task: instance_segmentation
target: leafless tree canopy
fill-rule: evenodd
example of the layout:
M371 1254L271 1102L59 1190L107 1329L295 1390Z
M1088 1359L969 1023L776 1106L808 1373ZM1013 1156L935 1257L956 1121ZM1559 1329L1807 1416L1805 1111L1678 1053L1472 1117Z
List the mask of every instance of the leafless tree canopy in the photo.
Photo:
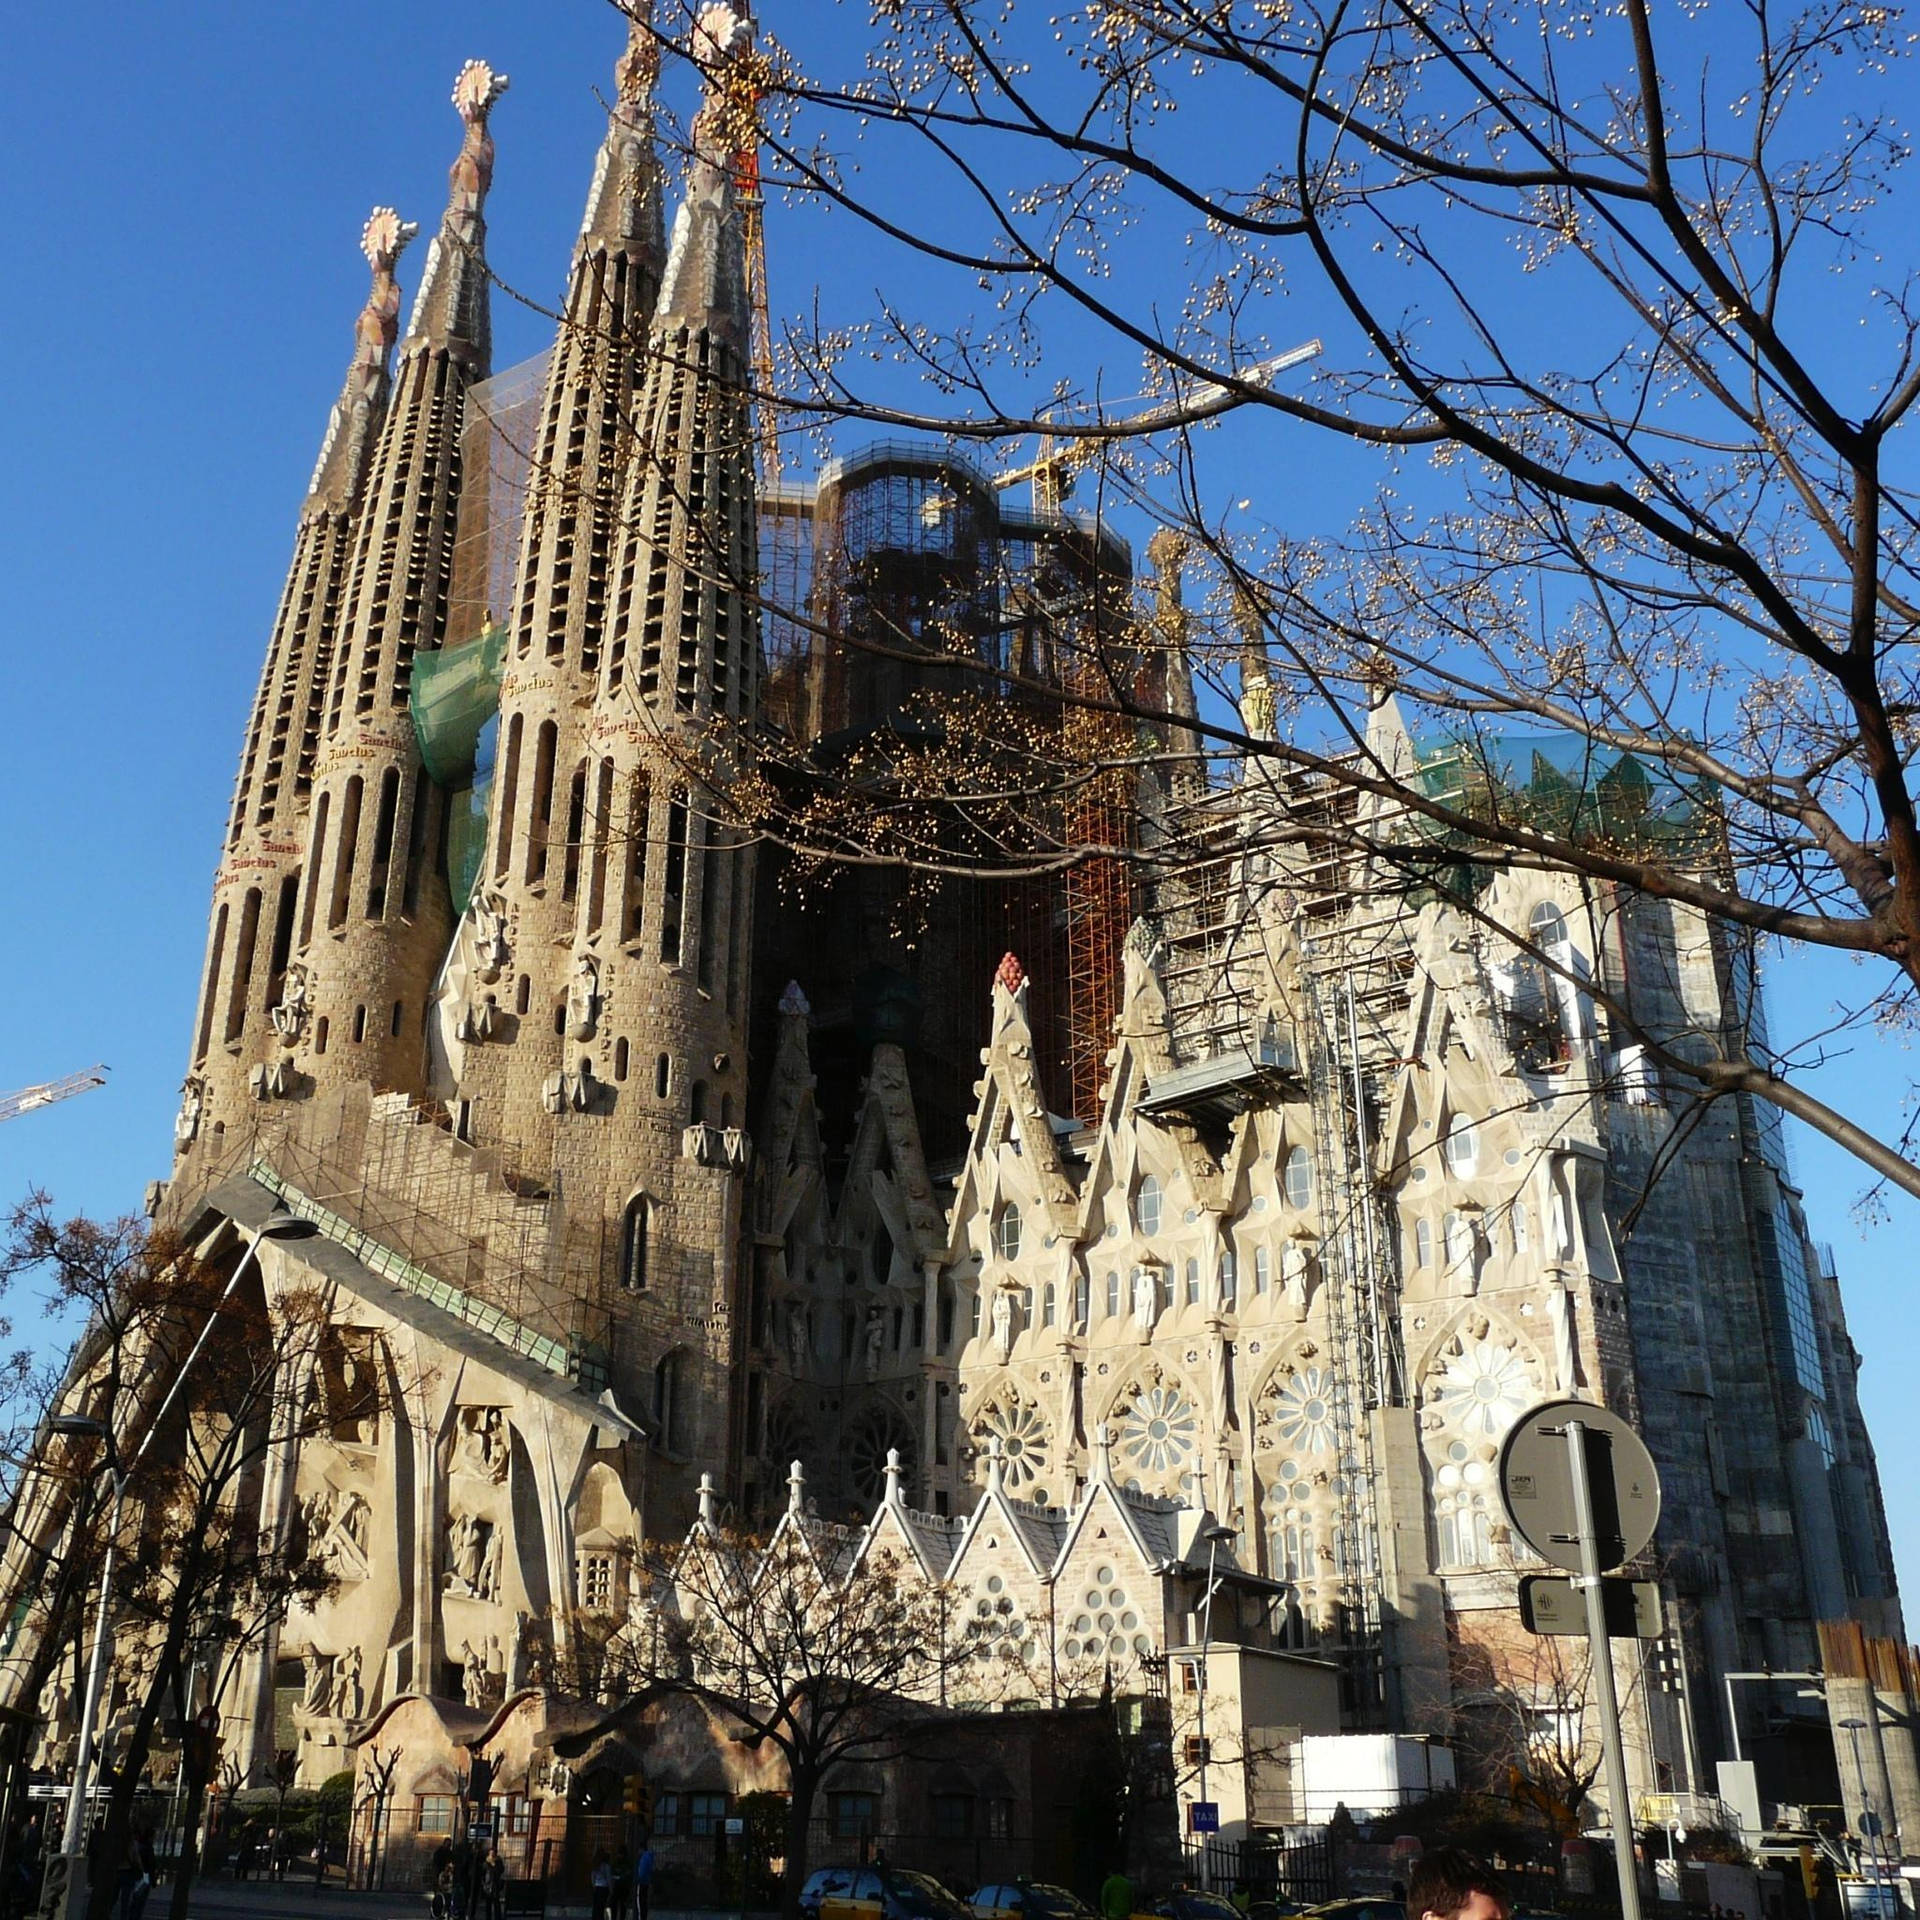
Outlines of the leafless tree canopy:
M1859 1021L1907 1024L1920 971L1920 827L1911 790L1916 532L1909 418L1920 391L1916 294L1895 187L1907 140L1892 114L1910 39L1897 10L1845 0L1680 10L1467 0L1084 0L1057 13L987 0L874 0L867 36L844 13L764 20L758 101L769 185L895 264L868 306L844 284L784 291L806 316L777 324L776 378L762 395L791 435L852 421L948 434L1009 465L1041 445L1050 484L1179 531L1203 586L1180 634L1204 691L1186 716L1152 662L1174 642L1150 617L1101 630L1088 671L1051 675L1048 696L1116 722L1027 742L1025 791L1010 792L1004 753L964 754L965 720L924 770L889 759L885 794L952 798L970 779L1001 857L1046 867L1125 850L1089 845L1073 788L1162 753L1182 722L1201 751L1311 767L1388 801L1422 858L1438 843L1484 868L1541 867L1692 906L1748 940L1801 942L1869 957ZM831 798L758 784L758 828L832 858L940 864L953 841L907 829L891 803L858 828L860 784L841 769ZM1909 1140L1876 1141L1807 1097L1788 1051L1755 1046L1709 1062L1670 1060L1708 1095L1743 1090L1781 1101L1908 1191L1920 1192ZM1391 691L1415 733L1471 776L1441 781L1370 746L1366 710ZM1234 713L1250 639L1271 661L1273 739ZM1577 807L1530 779L1529 746L1543 735L1575 747ZM980 699L1018 692L1023 669L955 647ZM1312 331L1324 345L1311 367L1274 371L1274 355ZM661 37L688 46L691 5L659 8ZM924 653L926 636L875 632L855 645ZM1679 811L1707 821L1710 834L1663 832Z

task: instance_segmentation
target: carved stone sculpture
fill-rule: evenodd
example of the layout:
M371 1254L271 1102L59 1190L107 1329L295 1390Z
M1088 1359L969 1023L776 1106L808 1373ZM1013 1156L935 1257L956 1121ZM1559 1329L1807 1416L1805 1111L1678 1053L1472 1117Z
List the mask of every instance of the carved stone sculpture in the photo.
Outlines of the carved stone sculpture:
M335 1717L351 1722L360 1719L364 1711L364 1691L361 1675L361 1654L357 1645L350 1647L337 1664L332 1705Z
M1300 1238L1291 1238L1282 1251L1281 1267L1283 1295L1295 1311L1297 1317L1304 1318L1307 1311L1311 1278L1312 1249L1310 1243Z
M498 1483L506 1477L509 1454L508 1430L503 1412L499 1407L470 1407L461 1410L458 1464L464 1470Z
M183 1084L181 1105L176 1119L174 1135L177 1152L185 1152L194 1142L199 1131L204 1110L205 1082L199 1075L190 1075Z
M1157 1282L1152 1271L1144 1266L1134 1270L1131 1286L1132 1310L1136 1329L1143 1338L1151 1337L1159 1311L1159 1292Z
M303 1662L304 1678L303 1706L310 1713L318 1716L327 1713L333 1696L334 1676L332 1657L316 1650L307 1652Z
M576 1042L591 1039L597 1029L602 997L598 963L590 954L576 955L568 987L566 1019L568 1036Z
M298 962L289 965L285 976L280 1000L270 1013L271 1025L289 1047L296 1045L303 1036L312 1004L310 975L306 967Z
M1004 1287L995 1290L990 1309L990 1319L993 1344L1002 1362L1010 1360L1015 1336L1014 1311L1012 1291Z
M482 893L475 897L469 909L474 931L475 977L483 983L491 984L499 980L510 964L511 951L506 932L507 905L498 893Z

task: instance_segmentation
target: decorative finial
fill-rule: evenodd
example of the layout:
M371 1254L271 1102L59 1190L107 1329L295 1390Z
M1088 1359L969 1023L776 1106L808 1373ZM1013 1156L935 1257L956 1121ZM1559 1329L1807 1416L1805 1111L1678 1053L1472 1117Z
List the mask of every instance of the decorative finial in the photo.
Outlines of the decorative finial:
M797 981L790 980L782 993L779 1003L779 1011L784 1017L805 1019L811 1015L811 1006L804 992Z
M489 117L494 104L509 90L509 77L495 72L485 61L471 60L460 70L451 98L466 127L466 139L451 172L450 217L464 214L478 220L492 182L495 150L489 127Z
M698 1513L701 1524L710 1528L715 1524L717 1496L710 1473L702 1473L698 1487Z
M392 275L401 254L420 231L417 223L402 221L393 208L381 206L373 210L363 229L361 249L377 279Z
M990 1438L987 1451L987 1491L994 1494L1003 1490L1004 1452L1002 1437L996 1434Z
M1022 964L1016 955L1010 951L1003 955L994 977L996 985L1003 988L1011 995L1018 995L1026 984L1028 977Z
M471 129L484 127L492 107L510 88L510 76L495 71L486 61L476 59L467 61L457 78L452 93L452 102Z
M383 378L398 331L400 297L394 276L400 255L420 231L415 223L402 221L392 207L375 207L363 229L360 248L373 273L373 285L356 326L356 367L365 379Z
M885 1504L889 1506L900 1506L903 1500L902 1480L904 1471L899 1448L890 1448L887 1455L885 1473Z
M1111 1453L1113 1438L1112 1427L1103 1421L1095 1429L1094 1444L1093 1479L1111 1483L1112 1477L1112 1462Z
M803 1463L796 1459L791 1462L788 1478L789 1498L788 1511L797 1518L803 1516L805 1509L805 1481Z

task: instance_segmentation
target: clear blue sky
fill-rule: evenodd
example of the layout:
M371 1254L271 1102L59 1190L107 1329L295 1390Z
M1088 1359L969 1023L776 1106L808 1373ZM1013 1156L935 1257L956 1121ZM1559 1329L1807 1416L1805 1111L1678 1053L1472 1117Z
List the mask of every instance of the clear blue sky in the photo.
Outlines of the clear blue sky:
M477 54L512 73L514 89L498 111L491 256L507 281L546 301L558 293L600 131L620 25L602 0L337 1L326 7L173 0L166 7L14 9L7 25L13 86L0 134L10 192L0 207L0 257L12 262L0 357L10 373L0 511L10 680L0 711L0 892L11 918L0 1004L0 1087L15 1087L101 1060L115 1069L109 1088L0 1129L0 1202L40 1183L66 1208L104 1214L137 1209L146 1181L166 1173L221 822L298 506L346 359L366 277L355 244L368 208L383 201L431 227L459 135L447 94L462 60ZM1850 1215L1863 1181L1851 1163L1802 1133L1795 1148L1817 1232L1838 1250L1898 1547L1920 1595L1920 1397L1912 1393L1911 1247L1920 1210L1896 1200L1887 1223L1864 1233ZM854 234L774 211L769 231L775 307L804 308L829 257L849 306L914 280ZM1875 1038L1822 1072L1818 1090L1866 1124L1892 1125L1913 1064L1899 1039ZM1862 997L1865 977L1849 963L1789 960L1773 970L1776 1025L1786 1034L1817 1025L1835 994ZM1276 521L1322 509L1323 452L1299 449L1234 483ZM762 0L790 42L847 54L865 26L865 4ZM497 365L509 365L544 345L545 322L497 299ZM1133 391L1132 369L1114 368L1108 391Z

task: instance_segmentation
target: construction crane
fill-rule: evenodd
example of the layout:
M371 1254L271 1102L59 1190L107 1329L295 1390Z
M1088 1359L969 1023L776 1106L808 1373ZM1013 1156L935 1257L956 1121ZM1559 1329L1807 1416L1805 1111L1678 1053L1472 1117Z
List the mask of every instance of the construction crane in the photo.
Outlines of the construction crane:
M96 1066L53 1082L33 1086L8 1094L0 1095L0 1123L51 1105L106 1083L107 1069L103 1066Z
M1035 512L1044 518L1057 515L1074 484L1074 469L1092 457L1098 443L1078 437L1068 439L1064 445L1051 434L1042 436L1036 460L994 476L992 485L1000 492L1031 480ZM1214 416L1232 403L1235 391L1217 381L1201 381L1134 414L1107 423L1113 435L1143 436L1176 424L1188 424ZM1323 344L1317 338L1252 365L1237 376L1236 387L1265 386L1282 373L1319 356Z

